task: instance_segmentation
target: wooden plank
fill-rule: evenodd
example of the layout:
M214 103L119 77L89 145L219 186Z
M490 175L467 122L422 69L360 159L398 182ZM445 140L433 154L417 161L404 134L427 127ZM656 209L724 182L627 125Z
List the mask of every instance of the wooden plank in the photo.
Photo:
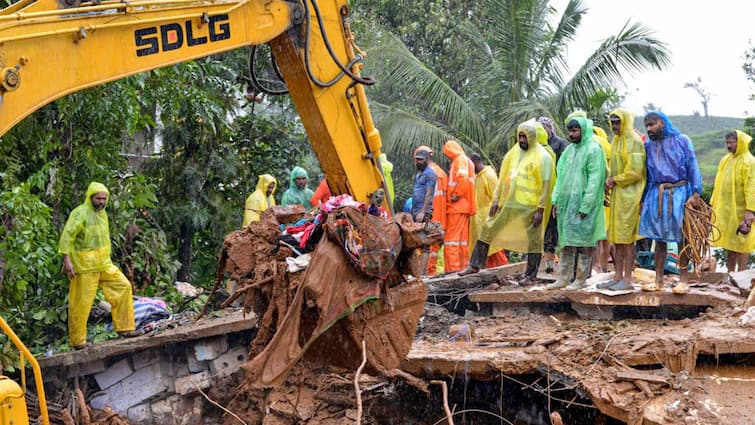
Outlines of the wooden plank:
M52 367L76 365L121 354L137 352L146 349L181 342L195 340L213 336L222 335L252 329L257 323L256 316L252 313L244 315L242 310L223 312L220 317L204 317L197 322L171 329L166 330L156 334L148 334L133 338L112 340L97 344L84 350L66 352L45 357L41 357L37 359L42 369Z
M601 291L581 290L539 290L512 288L505 288L497 291L481 291L470 294L469 298L471 302L512 304L517 303L552 303L569 302L589 305L612 306L634 306L655 307L663 305L702 306L711 306L715 307L741 305L742 299L728 293L693 288L687 295L677 295L672 293L669 287L665 291L647 292L637 290L631 293L619 295L608 295Z
M520 262L489 269L482 269L477 273L459 277L458 273L453 273L425 279L426 284L440 287L445 286L454 286L458 284L480 284L498 282L517 274L522 273L526 270L526 262Z

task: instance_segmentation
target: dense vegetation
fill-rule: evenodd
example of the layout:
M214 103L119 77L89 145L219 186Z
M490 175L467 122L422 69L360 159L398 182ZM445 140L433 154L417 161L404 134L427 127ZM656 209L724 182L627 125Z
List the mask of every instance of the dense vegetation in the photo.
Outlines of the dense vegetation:
M186 307L172 284L180 279L208 289L214 277L215 263L224 235L241 225L243 203L262 173L274 174L284 190L291 167L304 163L313 184L317 183L317 165L299 120L287 99L261 95L248 87L246 52L239 51L161 69L72 94L40 109L3 136L0 146L0 312L35 353L65 348L68 280L60 272L57 238L69 212L80 203L90 180L106 183L112 194L108 207L114 258L134 284L138 294L165 298L173 308ZM632 23L621 29L605 29L611 35L583 65L573 72L565 68L566 49L587 10L580 1L570 1L564 11L555 11L546 0L476 1L423 0L409 4L396 0L353 0L354 25L360 45L368 51L367 70L376 74L379 83L367 90L389 157L396 166L394 177L400 201L409 193L413 172L409 152L420 143L439 149L444 140L457 137L469 150L478 150L496 164L507 150L515 124L534 115L550 115L559 121L570 111L579 107L597 118L621 102L621 94L610 89L620 80L645 69L663 69L670 53L649 29ZM691 134L701 156L720 157L717 142L721 128L693 130L680 120L675 123ZM89 333L108 339L100 323ZM8 344L2 344L1 363L7 366Z

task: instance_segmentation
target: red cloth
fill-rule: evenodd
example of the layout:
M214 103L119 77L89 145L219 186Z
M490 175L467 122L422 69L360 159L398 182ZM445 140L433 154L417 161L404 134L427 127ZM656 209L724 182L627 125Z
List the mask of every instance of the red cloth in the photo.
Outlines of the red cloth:
M488 256L487 261L486 268L492 268L508 264L509 262L507 257L503 249L494 254Z

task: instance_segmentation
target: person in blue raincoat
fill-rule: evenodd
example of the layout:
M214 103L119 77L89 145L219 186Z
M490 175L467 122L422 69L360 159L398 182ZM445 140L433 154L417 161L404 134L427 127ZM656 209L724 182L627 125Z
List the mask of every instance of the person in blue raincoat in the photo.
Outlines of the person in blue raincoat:
M557 165L556 182L552 195L552 213L558 220L559 245L562 249L559 266L559 276L556 282L547 286L547 289L583 289L586 285L586 280L590 272L593 250L597 242L606 238L605 216L603 208L604 185L606 177L605 156L601 147L593 138L593 121L582 117L574 117L567 123L570 144L564 151ZM574 271L576 258L576 272L574 281L569 284Z
M702 188L702 179L691 140L674 127L666 115L659 111L651 111L643 118L648 135L645 145L647 166L647 182L640 217L639 234L656 242L654 259L656 272L656 283L643 285L642 290L651 291L663 289L663 273L666 260L668 242L675 242L683 246L682 228L685 203L689 201L698 202ZM680 281L673 289L674 293L683 294L688 292L687 281L687 269L689 257L682 248L679 258Z

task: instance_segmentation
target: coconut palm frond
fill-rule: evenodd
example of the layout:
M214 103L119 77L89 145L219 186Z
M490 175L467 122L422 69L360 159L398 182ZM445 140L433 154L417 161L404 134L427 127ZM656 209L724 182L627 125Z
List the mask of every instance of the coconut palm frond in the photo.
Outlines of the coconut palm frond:
M537 78L539 76L544 76L544 80L549 82L555 87L562 87L564 79L564 74L568 69L564 53L564 49L568 42L572 41L581 22L582 18L587 12L581 0L571 0L567 5L551 35L547 43L543 48L540 53L539 61L533 75ZM554 11L550 7L549 10Z
M372 49L372 54L381 58L373 69L376 75L389 86L390 90L401 95L397 101L413 108L421 108L425 114L432 117L435 121L444 123L449 128L453 128L455 133L467 135L472 138L479 140L483 139L485 131L480 118L476 111L440 77L414 56L396 36L387 34L383 39L378 47Z
M651 69L664 69L670 62L670 53L665 43L652 36L652 31L637 23L632 24L627 23L617 36L606 39L588 59L565 86L559 95L557 106L563 112L578 104L591 96L598 90L607 89L619 82L624 82L622 70L633 76L636 72Z
M380 132L385 144L385 149L395 154L404 155L411 157L413 151L417 146L424 145L428 146L437 152L441 152L444 142L452 138L457 138L449 129L439 122L435 122L410 111L397 108L394 106L377 103L373 107L376 119L376 125Z

